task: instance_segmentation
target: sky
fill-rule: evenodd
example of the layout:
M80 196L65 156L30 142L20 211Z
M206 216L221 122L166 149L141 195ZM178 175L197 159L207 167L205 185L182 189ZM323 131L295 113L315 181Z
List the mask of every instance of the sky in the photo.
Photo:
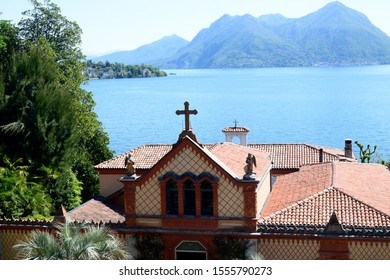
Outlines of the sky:
M99 55L121 50L132 50L142 45L150 43L169 35L175 34L190 41L196 36L199 31L210 26L213 22L225 14L234 15L250 14L256 17L263 15L277 13L289 18L298 18L316 11L332 1L328 0L51 0L60 7L61 13L71 21L76 21L83 31L81 48L86 56ZM389 0L339 0L342 4L365 14L374 24L390 36ZM11 20L14 24L18 23L22 16L22 12L31 9L32 5L28 0L0 0L0 19Z

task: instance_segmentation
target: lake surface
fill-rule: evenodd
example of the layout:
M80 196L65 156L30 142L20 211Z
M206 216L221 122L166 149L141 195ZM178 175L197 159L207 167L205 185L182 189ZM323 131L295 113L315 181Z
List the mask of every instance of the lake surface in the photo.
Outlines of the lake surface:
M390 159L390 65L382 66L347 67L329 68L325 67L299 68L225 69L179 70L165 70L176 75L160 78L105 80L91 80L84 88L92 92L96 103L95 111L110 137L110 147L118 154L144 144L171 144L175 142L184 125L184 117L175 115L177 109L184 109L183 102L188 101L191 109L198 109L198 114L191 117L191 125L200 143L212 143L224 141L223 128L234 125L234 119L238 122L237 126L244 126L250 129L248 136L248 143L305 143L339 148L343 148L345 139L350 138L363 144L378 145L377 153L386 159ZM355 153L358 157L358 148L354 145Z

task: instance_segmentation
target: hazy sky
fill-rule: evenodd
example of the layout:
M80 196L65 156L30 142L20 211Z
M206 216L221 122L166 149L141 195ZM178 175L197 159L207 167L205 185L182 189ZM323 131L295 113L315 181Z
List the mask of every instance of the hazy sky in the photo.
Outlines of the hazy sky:
M327 0L53 0L61 9L62 14L70 20L77 22L83 30L82 47L84 54L90 55L105 53L117 50L132 50L144 44L150 43L167 35L176 34L188 40L192 40L195 35L202 29L207 27L224 14L237 15L250 14L256 17L267 14L273 14L278 13L290 18L297 18L320 9L328 3L333 1ZM341 0L340 2L347 6L363 13L380 29L390 35L389 0ZM15 23L19 22L22 12L32 7L28 0L0 0L0 18L11 20Z

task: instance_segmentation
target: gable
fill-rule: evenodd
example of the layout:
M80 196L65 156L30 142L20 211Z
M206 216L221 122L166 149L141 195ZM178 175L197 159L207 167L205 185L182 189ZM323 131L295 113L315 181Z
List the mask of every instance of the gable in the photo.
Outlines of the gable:
M197 176L204 174L217 178L218 182L218 212L220 217L239 217L244 215L244 201L243 190L239 187L239 183L229 171L211 158L209 154L189 138L185 138L159 161L158 163L139 179L139 185L136 192L136 211L137 215L160 215L162 210L161 207L161 196L160 179L167 175L179 177L185 177L188 173Z

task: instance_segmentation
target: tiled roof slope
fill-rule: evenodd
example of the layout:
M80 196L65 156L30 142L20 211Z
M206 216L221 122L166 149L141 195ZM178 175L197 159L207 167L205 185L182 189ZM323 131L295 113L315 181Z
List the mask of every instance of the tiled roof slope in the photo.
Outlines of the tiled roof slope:
M269 153L273 162L273 169L298 169L302 166L309 164L318 163L320 158L320 149L323 148L323 162L337 161L341 159L345 159L343 150L336 149L324 147L319 147L311 145L305 144L249 144L248 147L265 151ZM347 160L353 160L351 159L346 159Z
M109 223L115 223L120 222L120 223L125 221L124 215L124 211L123 209L112 204L106 202L104 197L97 197L84 203L78 207L68 212L67 215L71 220L100 223L98 222Z
M150 145L143 145L127 152L117 156L111 159L101 163L95 166L95 169L125 169L125 159L128 154L131 154L131 158L135 163L135 168L142 169L148 169L152 167L164 156L172 149L172 144L152 144Z
M256 157L256 166L253 171L257 174L262 175L270 168L271 162L269 158L269 154L265 152L258 150L249 148L245 146L227 142L226 142L212 148L211 149L212 154L233 172L235 176L240 178L245 174L244 169L245 165L246 165L245 161L249 152Z
M297 172L278 177L264 208L262 212L259 224L263 225L326 226L332 213L336 213L338 220L343 226L352 227L390 227L390 171L385 166L372 164L363 164L342 162L327 163L310 165L303 167Z
M343 150L323 147L318 147L306 144L250 144L246 147L253 149L264 151L270 154L271 161L273 161L273 169L297 169L304 165L315 163L319 162L319 153L320 148L323 148L323 158L324 162L336 161L341 159L345 159L343 155ZM125 169L124 161L127 155L130 154L132 159L135 163L135 168L142 169L148 169L152 167L173 148L171 144L153 144L151 145L144 145L110 159L95 166L96 169ZM215 144L208 144L202 145L212 152L224 143L217 143Z

